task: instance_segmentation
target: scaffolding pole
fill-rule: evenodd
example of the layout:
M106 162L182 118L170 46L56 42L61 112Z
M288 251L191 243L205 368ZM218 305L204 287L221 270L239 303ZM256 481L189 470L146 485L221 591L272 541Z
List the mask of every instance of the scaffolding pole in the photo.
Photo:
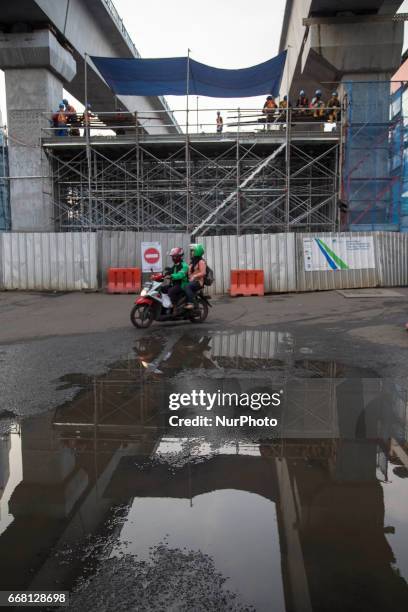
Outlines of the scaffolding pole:
M186 231L189 232L190 220L191 195L190 172L190 157L189 134L189 97L190 75L190 54L191 50L188 48L187 64L186 87L186 140L185 144L186 174Z

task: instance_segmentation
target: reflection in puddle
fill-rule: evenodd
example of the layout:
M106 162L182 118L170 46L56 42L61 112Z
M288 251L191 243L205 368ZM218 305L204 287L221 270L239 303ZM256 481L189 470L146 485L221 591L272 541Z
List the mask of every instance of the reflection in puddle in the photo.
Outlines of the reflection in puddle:
M343 364L296 357L295 339L288 334L252 331L241 334L215 334L141 338L133 355L113 365L108 374L98 379L80 378L81 391L74 401L51 412L23 420L14 433L5 433L0 441L0 544L7 554L0 556L0 589L75 589L71 610L194 610L379 611L408 609L408 522L406 511L408 499L408 427L406 390L365 370L352 369ZM196 389L253 392L277 387L284 391L277 430L241 428L173 428L168 425L168 394ZM203 409L191 407L182 411L190 417Z

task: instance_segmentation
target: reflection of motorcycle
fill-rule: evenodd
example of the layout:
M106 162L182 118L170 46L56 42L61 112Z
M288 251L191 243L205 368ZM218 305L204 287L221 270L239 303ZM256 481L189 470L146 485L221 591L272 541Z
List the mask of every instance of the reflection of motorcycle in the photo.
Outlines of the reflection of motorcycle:
M136 327L144 329L148 328L155 321L167 321L188 320L194 323L201 323L205 321L208 315L208 310L211 305L209 301L210 297L205 295L201 290L196 295L194 309L190 310L185 309L186 299L184 295L180 298L174 310L170 299L167 293L170 283L169 277L161 273L156 273L151 276L151 280L144 285L140 295L136 300L130 316L132 322Z
M171 376L182 370L195 369L210 369L219 368L218 364L212 356L211 349L212 338L209 336L196 336L184 335L180 337L175 335L164 337L158 337L153 335L145 336L138 339L135 346L136 357L139 362L145 369L158 374L166 373Z

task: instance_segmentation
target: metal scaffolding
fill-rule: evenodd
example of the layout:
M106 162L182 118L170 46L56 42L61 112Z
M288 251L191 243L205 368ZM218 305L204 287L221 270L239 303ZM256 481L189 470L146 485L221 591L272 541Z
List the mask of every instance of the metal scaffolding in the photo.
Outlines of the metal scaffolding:
M257 119L242 120L239 110L230 111L231 117L238 116L238 121L226 123L227 131L220 133L196 133L198 126L190 125L190 132L175 135L149 134L142 116L134 114L132 118L115 125L100 113L98 125L94 124L83 136L56 137L50 130L43 137L43 146L52 166L56 229L63 231L106 229L145 231L185 231L193 234L239 234L290 231L334 231L338 224L339 173L343 131L340 123L334 124L331 131L324 131L325 122L308 117L299 119L292 108L278 113L272 124Z
M403 82L385 81L360 82L345 82L345 94L348 100L344 147L344 159L342 175L342 198L347 205L347 212L342 222L342 226L353 231L405 231L406 225L405 178L406 122L406 105L404 101L406 86Z

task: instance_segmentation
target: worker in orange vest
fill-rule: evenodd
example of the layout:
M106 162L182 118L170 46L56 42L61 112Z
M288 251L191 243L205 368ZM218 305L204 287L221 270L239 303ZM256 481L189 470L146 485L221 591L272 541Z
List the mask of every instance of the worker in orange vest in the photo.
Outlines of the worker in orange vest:
M79 125L78 116L76 110L73 105L70 104L67 99L63 99L63 103L65 107L65 111L67 116L67 122L71 127L70 131L70 135L75 136L79 136L80 134L78 127Z
M67 127L67 116L65 112L65 105L61 102L59 105L59 110L53 114L53 123L54 127L59 128L55 131L57 136L67 136L68 132Z
M307 116L309 113L308 109L309 107L309 99L306 94L305 90L300 90L298 99L297 100L295 113L296 111L296 116Z
M274 121L275 113L276 109L278 108L272 95L268 95L264 104L263 108L263 112L266 116L266 123L268 124L268 129L270 129L270 125L269 124L273 122Z

